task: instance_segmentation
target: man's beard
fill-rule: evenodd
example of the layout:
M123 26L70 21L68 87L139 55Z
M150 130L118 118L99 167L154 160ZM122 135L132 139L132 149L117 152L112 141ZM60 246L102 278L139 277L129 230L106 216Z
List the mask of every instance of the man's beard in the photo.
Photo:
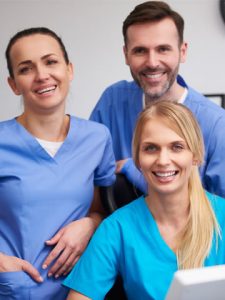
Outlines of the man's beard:
M142 81L138 79L138 77L134 75L134 74L131 69L130 71L132 76L136 83L141 87L144 92L145 96L145 100L146 104L148 104L162 100L170 100L165 97L164 99L163 96L167 94L167 93L170 89L174 83L176 79L178 73L179 65L172 71L170 71L168 80L164 83L160 90L156 92L152 91L153 88L147 84L143 83ZM152 69L148 68L141 72L153 72L151 73L158 71L157 69ZM177 99L170 99L175 101Z

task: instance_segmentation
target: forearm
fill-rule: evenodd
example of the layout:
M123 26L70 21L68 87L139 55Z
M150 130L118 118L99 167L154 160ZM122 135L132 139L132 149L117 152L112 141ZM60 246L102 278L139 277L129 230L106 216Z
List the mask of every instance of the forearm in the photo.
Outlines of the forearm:
M102 213L96 212L90 212L88 216L92 221L93 223L93 227L94 231L96 230L99 225L105 217L106 216Z
M106 216L100 197L99 188L95 187L94 198L93 197L93 202L88 215L87 217L91 219L93 226L93 234L94 232L102 221Z
M67 300L91 300L91 299L75 291L71 290L68 296Z

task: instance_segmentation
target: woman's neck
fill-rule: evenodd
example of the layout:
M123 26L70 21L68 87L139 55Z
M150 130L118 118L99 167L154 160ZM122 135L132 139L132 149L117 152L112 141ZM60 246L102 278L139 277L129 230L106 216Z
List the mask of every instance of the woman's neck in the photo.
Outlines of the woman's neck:
M177 246L178 238L179 240L179 235L183 230L188 220L190 204L189 200L188 193L181 193L174 195L173 194L167 195L159 195L155 193L150 192L146 199L148 207L156 222L161 235L167 244L171 249L175 251Z
M57 114L45 115L37 116L36 114L28 113L25 112L17 118L17 121L23 126L34 136L40 139L48 141L64 141L66 137L69 130L70 118L68 115L62 114Z

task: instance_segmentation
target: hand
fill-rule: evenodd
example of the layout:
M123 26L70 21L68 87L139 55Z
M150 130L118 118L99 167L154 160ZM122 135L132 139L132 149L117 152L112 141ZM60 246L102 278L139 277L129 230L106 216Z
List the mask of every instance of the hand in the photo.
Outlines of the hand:
M116 162L116 168L115 172L116 174L121 172L121 170L124 165L127 161L129 159L122 159L124 160L120 160Z
M56 260L53 265L48 272L48 276L54 276L57 278L62 275L67 275L71 270L85 249L90 239L96 228L95 222L91 217L87 217L73 222L69 224L57 232L58 233L45 243L50 246L52 245L56 245L50 253L44 262L41 268L45 269L55 260Z
M12 272L23 271L27 273L28 273L28 275L36 281L40 283L43 282L43 278L40 275L36 268L33 267L30 263L25 260L18 258L14 256L9 256L2 253L0 253L0 272Z

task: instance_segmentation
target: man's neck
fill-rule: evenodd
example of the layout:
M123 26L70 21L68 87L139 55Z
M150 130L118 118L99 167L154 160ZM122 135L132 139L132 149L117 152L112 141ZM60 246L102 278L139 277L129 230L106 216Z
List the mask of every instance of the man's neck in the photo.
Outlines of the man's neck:
M159 98L152 98L145 94L144 95L144 101L143 101L144 106L147 106L149 104L160 101L164 100L167 101L178 102L182 103L184 100L184 94L185 94L187 90L186 88L181 86L182 85L177 84L176 87L176 89L171 90L171 89L166 93Z

